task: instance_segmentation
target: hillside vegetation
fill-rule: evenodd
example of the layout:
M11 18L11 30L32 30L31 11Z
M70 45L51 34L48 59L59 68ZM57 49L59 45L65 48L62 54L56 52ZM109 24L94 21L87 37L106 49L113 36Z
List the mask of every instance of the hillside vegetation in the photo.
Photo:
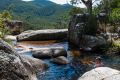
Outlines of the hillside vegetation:
M47 0L35 0L30 2L26 2L19 0L1 0L0 3L1 3L0 6L0 11L2 12L3 10L7 10L11 12L14 19L21 20L24 22L24 28L27 29L39 29L54 28L63 28L67 27L66 23L67 25L66 21L62 20L61 20L61 18L64 19L64 17L66 14L71 8L71 6L69 5L62 5L56 4ZM63 21L64 24L66 25L60 26L57 25L61 25L61 21Z

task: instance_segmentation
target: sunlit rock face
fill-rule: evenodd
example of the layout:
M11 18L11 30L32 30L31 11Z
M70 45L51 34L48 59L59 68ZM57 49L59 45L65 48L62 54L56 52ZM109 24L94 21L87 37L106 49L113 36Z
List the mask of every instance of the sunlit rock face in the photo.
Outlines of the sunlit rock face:
M26 56L21 56L15 52L13 48L5 42L1 40L0 41L0 79L3 80L37 80L36 75L36 73L45 69L46 68L46 64L42 61L37 59L25 57Z
M89 71L82 75L83 76L78 79L79 80L120 80L120 71L110 68L106 67L98 67L100 68L96 68L90 71Z

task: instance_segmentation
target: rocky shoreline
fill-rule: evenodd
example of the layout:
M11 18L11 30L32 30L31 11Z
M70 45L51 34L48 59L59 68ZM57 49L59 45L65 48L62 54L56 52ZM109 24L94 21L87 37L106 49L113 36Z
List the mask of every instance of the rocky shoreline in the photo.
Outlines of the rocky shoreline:
M36 75L39 71L39 73L46 70L49 66L42 60L40 59L47 59L49 58L52 63L56 64L65 65L70 63L70 62L67 58L67 51L63 48L65 47L57 47L49 48L51 47L45 48L40 48L36 50L31 48L32 49L28 49L28 52L31 51L33 57L28 57L20 54L24 53L25 52L19 53L18 53L7 43L2 40L0 40L0 63L1 61L0 68L1 71L0 75L0 79L4 79L11 80L15 79L19 80L23 79L24 80L37 80ZM27 36L35 33L37 32L35 31L28 31L24 32L16 37L18 41L34 40L32 41L41 40L47 40L54 39L59 40L67 38L67 30L62 30L61 32L60 30L57 32L56 30L55 34L53 30L52 33L53 34L49 33L50 35L46 34L46 32L43 34L48 35L44 38L40 36L35 38L33 37L37 35L36 34L31 36ZM99 37L87 36L86 34L85 40L89 41L82 47L87 50L86 51L90 48L93 48L97 46L95 45L101 45L106 44L106 42L103 38ZM98 72L105 69L112 72L111 74L115 74L113 69L108 68L104 67L102 69L102 67L98 69L99 68L97 68L93 70L98 70ZM96 80L96 79L89 79L88 78L86 79L86 73L78 80ZM108 78L100 77L106 80L114 80L109 75L108 73ZM120 79L120 75L118 74L119 76L115 76L118 80ZM11 40L17 41L16 40L15 36L14 38L13 36ZM63 31L63 34L58 36L62 31ZM57 37L50 37L54 35ZM40 35L44 36L40 33L39 35ZM90 73L88 74L91 77ZM102 79L97 79L97 80L101 80ZM103 70L103 73L101 75L105 72ZM39 32L39 31L40 30L36 31ZM9 36L8 39L10 39ZM47 38L48 37L49 35L49 38ZM22 45L21 47L23 47ZM59 32L60 31L60 33Z
M18 54L16 52L11 46L2 40L0 40L0 79L3 80L37 80L36 76L37 72L43 71L47 68L47 64L45 63L41 60L33 58L29 58L24 56L21 56Z

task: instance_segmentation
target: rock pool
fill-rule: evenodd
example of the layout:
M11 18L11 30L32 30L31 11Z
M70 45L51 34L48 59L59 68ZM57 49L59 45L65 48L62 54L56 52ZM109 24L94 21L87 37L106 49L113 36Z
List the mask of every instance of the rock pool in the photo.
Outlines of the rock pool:
M18 44L24 45L25 46L29 48L34 48L49 47L53 47L62 46L66 49L68 53L68 58L67 56L68 60L69 58L70 64L64 65L60 65L54 64L50 62L50 59L44 59L44 60L49 66L49 68L44 72L40 73L37 75L38 79L39 80L77 80L78 78L79 77L87 71L93 69L95 65L90 62L94 62L96 57L99 56L102 58L102 62L104 63L104 66L113 68L119 70L120 70L120 55L116 55L112 56L113 57L104 54L104 55L99 53L99 54L94 53L90 52L81 53L79 50L71 50L67 48L69 48L68 46L68 42L64 42L50 41L26 41L24 42L19 42ZM30 51L23 54L26 56L32 57L32 55Z

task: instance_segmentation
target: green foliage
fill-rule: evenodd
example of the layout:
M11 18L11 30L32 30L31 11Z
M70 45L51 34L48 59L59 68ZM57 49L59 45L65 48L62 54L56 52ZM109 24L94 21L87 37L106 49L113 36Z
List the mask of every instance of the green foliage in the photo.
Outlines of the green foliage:
M81 8L77 7L74 7L70 10L69 15L72 16L79 13L83 13L83 10Z
M74 5L79 4L83 3L86 7L87 9L87 14L88 12L91 16L92 14L92 6L95 1L98 1L96 0L71 0L71 4L73 5L76 4Z
M10 20L12 17L8 11L3 11L0 15L0 38L4 38L5 35L9 33L9 30L5 23L6 20Z
M114 26L113 31L114 29L114 33L120 25L120 1L118 0L114 0L110 2L112 3L110 5L111 11L109 19L112 26Z
M111 0L111 8L119 8L120 6L120 1L118 0Z
M105 12L107 15L106 20L104 16L104 20L101 20L105 23L103 24L112 24L110 26L115 26L113 27L113 30L112 28L112 27L111 28L112 30L111 31L114 30L112 31L116 31L116 30L120 25L119 26L120 22L120 1L118 0L101 0L100 4L98 4L95 8L94 6L93 12L95 15L101 12ZM108 27L107 25L106 27Z
M118 23L120 23L120 1L118 0L113 0L115 1L111 1L111 5L110 8L111 6L111 11L110 18L111 22L115 24Z
M6 11L6 10L2 12L2 14L1 18L3 18L5 20L11 20L12 18L11 13L10 15L9 11Z
M120 42L114 42L113 45L113 47L118 47L120 50Z
M55 25L54 23L55 28L60 29L68 28L69 21L70 17L67 11L66 13L61 16L57 18Z
M120 20L120 1L118 0L109 0L111 1L106 0L102 0L100 5L97 7L101 10L105 10L106 12L109 16L109 18L110 22L114 23L118 23ZM103 7L101 9L98 7Z
M120 23L120 8L115 8L111 10L113 11L112 12L110 16L112 21L112 22L116 23Z
M25 30L32 29L39 29L54 28L60 28L62 27L55 26L56 22L57 22L59 17L61 18L61 16L62 16L66 13L68 13L65 11L69 11L71 8L71 6L69 5L62 5L56 4L47 0L35 0L31 2L25 2L21 0L1 0L0 3L1 1L2 5L0 5L0 11L7 9L8 10L12 13L13 17L13 19L18 20L20 20L24 22L24 26Z
M100 7L99 5L93 8L93 14L96 15L99 13L100 13L101 9L101 5Z

